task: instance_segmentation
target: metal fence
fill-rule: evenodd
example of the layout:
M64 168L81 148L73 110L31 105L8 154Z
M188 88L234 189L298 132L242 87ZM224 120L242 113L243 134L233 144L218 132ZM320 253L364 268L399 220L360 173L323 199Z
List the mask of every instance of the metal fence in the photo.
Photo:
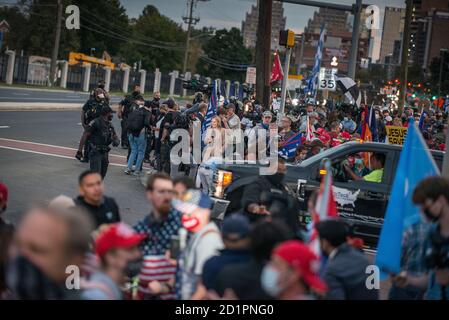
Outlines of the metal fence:
M28 57L20 56L16 56L15 59L15 63L13 75L13 81L14 83L25 84L27 83L28 69Z
M101 67L99 67L92 65L91 68L90 79L89 86L89 90L90 92L97 87L98 83L100 80L104 80L105 76L105 69Z
M1 54L0 57L0 81L5 82L6 80L6 75L8 59L8 55L4 54Z
M50 67L48 64L38 63L30 63L29 65L28 63L28 68L26 84L33 85L39 85L43 86L48 84L48 81L50 73Z
M67 81L67 88L71 90L77 91L81 91L82 89L83 75L84 68L82 66L76 65L71 65L73 66L69 66L68 70Z
M47 63L37 62L29 63L29 57L25 56L16 56L15 59L13 77L13 83L33 85L47 85L48 83L50 65ZM83 91L84 69L81 65L72 65L68 67L67 81L66 88L75 91ZM124 71L116 69L111 71L111 76L109 90L113 92L122 92L123 89ZM99 80L105 80L105 68L98 66L92 65L89 82L89 92L96 87ZM5 82L6 78L9 55L4 53L0 55L0 81ZM160 80L160 92L166 95L170 93L170 88L171 76L168 74L162 74ZM150 94L154 91L155 74L151 72L146 72L145 93ZM132 92L132 86L137 83L140 83L141 77L141 73L137 71L131 70L129 74L128 88L128 92ZM182 84L182 79L176 78L174 84L174 89L173 96L181 95L183 91ZM240 85L239 92L235 92L233 81L231 85L230 95L242 95L242 88ZM186 94L190 95L195 93L189 90ZM59 74L57 85L59 85L61 79ZM202 82L207 79L201 77Z

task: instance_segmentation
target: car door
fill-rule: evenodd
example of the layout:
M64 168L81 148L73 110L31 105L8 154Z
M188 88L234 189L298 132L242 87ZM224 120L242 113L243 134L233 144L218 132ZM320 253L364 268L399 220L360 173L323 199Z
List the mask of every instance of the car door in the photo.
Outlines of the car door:
M395 151L387 148L382 148L378 145L373 145L369 146L361 144L343 152L330 156L333 167L338 162L357 152L377 152L384 153L386 157L382 182L378 183L363 181L342 181L334 180L333 185L334 196L337 206L339 216L351 225L354 233L363 239L369 246L376 245L383 219L390 189L391 180L390 173L395 162ZM310 171L310 178L303 182L297 193L305 199L309 199L312 193L319 188L321 176L320 173L320 165L318 162ZM303 201L301 210L306 213L307 207L307 202ZM309 217L305 216L301 221L306 223L310 221Z

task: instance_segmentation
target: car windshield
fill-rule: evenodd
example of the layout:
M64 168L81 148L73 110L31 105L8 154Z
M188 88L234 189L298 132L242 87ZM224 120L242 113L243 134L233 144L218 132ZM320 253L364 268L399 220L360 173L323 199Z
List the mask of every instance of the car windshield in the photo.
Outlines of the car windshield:
M345 143L333 148L328 149L303 161L301 162L300 166L307 166L320 159L320 160L327 157L338 150L350 147L353 143Z

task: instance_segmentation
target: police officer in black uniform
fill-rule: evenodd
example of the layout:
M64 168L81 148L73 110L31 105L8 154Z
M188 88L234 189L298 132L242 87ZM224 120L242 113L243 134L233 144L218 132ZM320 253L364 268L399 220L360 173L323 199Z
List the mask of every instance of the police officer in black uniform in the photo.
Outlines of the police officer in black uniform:
M84 105L82 109L81 116L81 123L85 132L90 122L99 117L100 117L103 106L108 105L107 98L104 91L100 88L96 88L93 93L91 97ZM82 162L88 162L89 156L89 140L85 141L83 146L80 139L79 150L80 150L84 147L84 158L82 153L78 151L75 157Z
M119 104L118 114L118 118L121 119L121 140L122 148L126 149L129 148L129 144L127 136L126 122L129 114L131 113L132 109L136 104L136 100L141 100L142 96L140 92L140 85L136 83L133 87L133 92L129 95L125 96L125 97Z
M90 137L89 147L90 146L89 158L90 164L90 169L100 173L103 179L106 175L109 162L108 157L109 151L112 149L108 146L112 143L113 146L117 147L120 142L117 136L114 128L111 123L114 111L108 106L104 106L101 111L101 116L91 121L88 125L81 139L83 143ZM78 153L82 152L78 149Z

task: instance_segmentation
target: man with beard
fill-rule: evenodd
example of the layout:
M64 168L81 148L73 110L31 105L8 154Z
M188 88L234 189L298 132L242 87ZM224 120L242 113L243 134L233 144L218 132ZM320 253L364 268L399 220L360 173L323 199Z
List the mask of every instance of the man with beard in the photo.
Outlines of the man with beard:
M174 293L171 282L175 272L175 267L165 255L170 246L172 236L176 236L181 226L181 217L180 213L172 208L171 203L174 195L173 182L167 174L162 172L151 175L148 179L146 190L146 195L148 200L152 207L152 211L144 218L137 223L134 228L137 232L149 236L141 243L140 248L144 261L144 267L141 271L139 282L139 296L143 299L153 299L157 298L166 299L174 299ZM160 275L162 269L164 269L164 276Z
M14 244L14 255L10 261L6 277L8 287L11 291L13 298L24 300L48 300L75 299L79 298L80 290L69 290L66 284L70 283L74 285L68 278L77 274L66 272L68 266L74 266L80 268L84 261L86 252L88 251L93 228L89 217L82 211L76 208L65 209L59 208L40 207L32 209L24 218L18 227Z
M82 297L86 300L123 300L121 288L125 283L136 276L140 270L142 262L141 255L138 245L147 235L138 234L130 227L123 223L115 223L104 227L100 230L95 242L94 247L95 251L101 262L100 270L94 273L90 276L89 280L82 283L83 292Z

